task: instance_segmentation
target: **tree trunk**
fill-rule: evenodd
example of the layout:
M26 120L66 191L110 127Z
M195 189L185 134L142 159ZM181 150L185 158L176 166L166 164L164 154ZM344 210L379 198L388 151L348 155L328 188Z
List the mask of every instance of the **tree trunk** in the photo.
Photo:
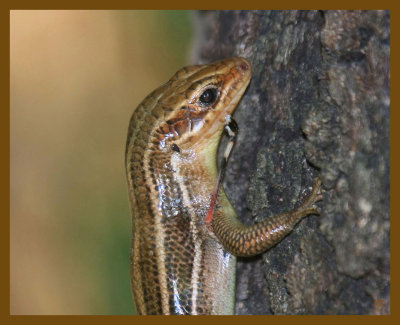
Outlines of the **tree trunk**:
M388 11L216 11L199 13L196 17L199 29L193 59L194 63L205 63L232 56L244 56L252 63L253 75L251 83L234 117L240 128L238 139L228 165L223 187L244 224L257 222L273 214L290 210L299 204L308 194L314 178L319 174L323 180L324 199L320 204L321 215L307 217L280 243L261 256L248 259L239 259L237 275L236 314L390 314L390 212L389 208L390 172L389 136L390 132L389 90L390 62L390 16Z

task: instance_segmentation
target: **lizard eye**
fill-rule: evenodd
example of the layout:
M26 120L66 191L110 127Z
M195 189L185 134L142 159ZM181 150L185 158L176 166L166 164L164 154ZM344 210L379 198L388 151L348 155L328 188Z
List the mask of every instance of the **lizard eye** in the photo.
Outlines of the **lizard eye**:
M199 100L200 104L203 106L209 106L213 105L216 101L218 97L218 92L216 88L208 88L200 95Z

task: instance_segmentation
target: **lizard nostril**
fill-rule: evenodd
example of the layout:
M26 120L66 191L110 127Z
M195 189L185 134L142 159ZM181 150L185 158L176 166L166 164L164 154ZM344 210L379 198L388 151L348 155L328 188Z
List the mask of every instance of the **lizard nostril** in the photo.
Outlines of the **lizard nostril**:
M244 71L248 70L249 69L249 65L247 63L243 62L239 65L239 68Z

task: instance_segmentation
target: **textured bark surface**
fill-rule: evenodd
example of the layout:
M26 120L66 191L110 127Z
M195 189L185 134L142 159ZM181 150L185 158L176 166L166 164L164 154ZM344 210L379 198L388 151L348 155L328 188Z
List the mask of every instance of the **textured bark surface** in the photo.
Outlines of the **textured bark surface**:
M390 65L390 14L386 11L219 11L198 13L197 20L200 29L192 61L197 63L208 62L232 56L245 56L253 65L253 77L250 86L234 116L239 125L240 133L228 166L224 187L243 223L257 222L271 215L291 209L300 203L309 192L313 179L320 173L325 191L320 216L311 216L305 219L280 243L261 256L239 260L237 273L236 314L390 314L390 212L389 208L390 170L389 136L390 132Z

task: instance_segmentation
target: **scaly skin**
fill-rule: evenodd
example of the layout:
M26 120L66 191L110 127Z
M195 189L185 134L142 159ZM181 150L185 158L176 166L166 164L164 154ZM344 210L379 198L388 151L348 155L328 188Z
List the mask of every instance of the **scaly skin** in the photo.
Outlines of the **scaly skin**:
M321 198L319 191L320 182L317 181L309 198L296 210L269 218L263 222L250 226L244 226L239 221L222 188L219 192L211 222L205 222L217 178L216 151L226 123L226 117L232 114L249 83L251 76L251 64L244 58L232 58L210 64L187 67L180 70L165 84L154 91L137 107L130 121L126 150L126 167L130 201L133 219L133 233L131 259L131 285L136 308L139 314L234 314L234 296L236 256L249 256L261 253L281 240L304 216L318 213L313 204Z

